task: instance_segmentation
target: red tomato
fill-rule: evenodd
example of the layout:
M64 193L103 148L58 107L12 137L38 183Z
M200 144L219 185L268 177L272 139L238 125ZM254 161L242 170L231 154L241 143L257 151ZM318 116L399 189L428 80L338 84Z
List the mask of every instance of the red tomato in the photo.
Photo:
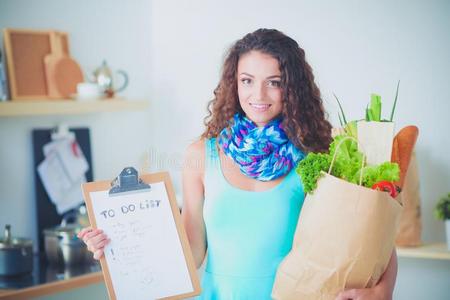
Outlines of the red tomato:
M398 194L397 191L396 187L392 182L388 181L382 181L375 183L372 187L372 189L388 192L389 193L391 197L395 198L397 195Z

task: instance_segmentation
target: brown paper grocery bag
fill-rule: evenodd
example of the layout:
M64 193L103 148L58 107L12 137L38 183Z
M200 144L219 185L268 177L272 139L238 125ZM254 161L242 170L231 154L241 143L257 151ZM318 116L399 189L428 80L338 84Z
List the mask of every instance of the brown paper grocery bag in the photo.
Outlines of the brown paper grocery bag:
M377 165L391 160L392 148L392 143L394 136L394 124L393 122L357 121L357 138L359 143L358 150L362 152L367 156L367 165Z
M279 265L271 297L278 300L301 299L329 299L334 300L338 293L345 289L371 287L376 284L386 268L393 250L396 232L402 208L397 200L390 197L388 193L374 190L350 183L325 173L323 177L319 179L317 188L312 195L307 195L300 215L295 234L292 250Z
M422 244L421 235L422 231L420 191L419 182L419 174L415 152L413 152L411 158L402 190L402 195L401 199L403 206L403 212L400 219L399 227L396 239L396 245L404 247L410 247L419 246Z

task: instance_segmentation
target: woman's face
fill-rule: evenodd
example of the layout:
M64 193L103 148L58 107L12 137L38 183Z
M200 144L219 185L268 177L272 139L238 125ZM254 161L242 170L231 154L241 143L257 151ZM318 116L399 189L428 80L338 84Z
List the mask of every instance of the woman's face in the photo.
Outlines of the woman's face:
M278 116L282 110L282 91L280 86L281 76L278 60L267 54L257 51L252 51L245 54L239 59L237 72L238 88L238 95L240 104L247 117L251 120L258 126L263 126Z

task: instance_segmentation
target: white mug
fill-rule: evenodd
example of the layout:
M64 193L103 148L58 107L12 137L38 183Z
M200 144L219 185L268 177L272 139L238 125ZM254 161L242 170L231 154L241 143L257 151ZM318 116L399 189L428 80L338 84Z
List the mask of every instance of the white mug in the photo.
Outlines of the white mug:
M102 91L99 85L95 83L86 82L82 82L77 84L77 99L80 100L98 99L102 97L103 95Z

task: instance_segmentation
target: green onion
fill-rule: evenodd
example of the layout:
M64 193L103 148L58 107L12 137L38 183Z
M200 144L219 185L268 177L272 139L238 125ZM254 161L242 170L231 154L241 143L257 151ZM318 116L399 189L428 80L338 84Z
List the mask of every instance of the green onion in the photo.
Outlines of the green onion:
M378 123L381 119L381 96L380 96L376 94L371 94L370 112L372 113L372 121L377 121Z
M342 107L340 102L335 94L333 92L333 94L337 101L341 112L344 123L345 124L347 124L346 118Z
M390 118L390 122L394 121L393 120L394 114L396 107L398 96L398 94L400 81L399 79L397 86L396 94L392 110Z
M338 113L338 116L341 128L342 127L344 127L343 121L342 121L340 113Z

